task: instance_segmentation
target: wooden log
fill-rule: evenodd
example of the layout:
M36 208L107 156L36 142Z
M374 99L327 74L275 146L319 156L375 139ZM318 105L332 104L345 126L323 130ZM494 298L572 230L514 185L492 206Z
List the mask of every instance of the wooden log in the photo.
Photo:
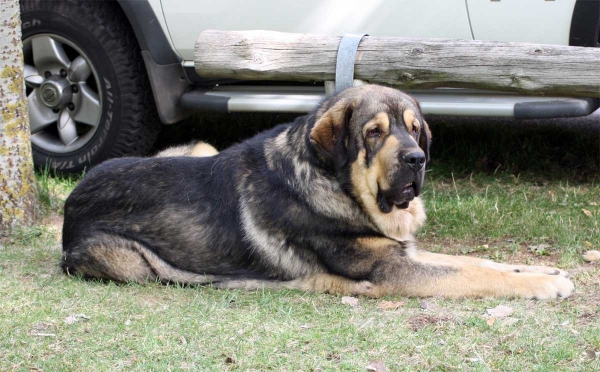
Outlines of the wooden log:
M405 89L451 87L520 92L524 94L588 97L600 97L600 48L589 48L534 44L442 39L425 39L365 36L359 46L355 64L355 78L370 82L390 85ZM337 49L342 37L307 34L284 33L268 31L226 31L206 30L199 35L195 48L195 69L200 76L214 78L232 78L244 80L318 81L334 80Z

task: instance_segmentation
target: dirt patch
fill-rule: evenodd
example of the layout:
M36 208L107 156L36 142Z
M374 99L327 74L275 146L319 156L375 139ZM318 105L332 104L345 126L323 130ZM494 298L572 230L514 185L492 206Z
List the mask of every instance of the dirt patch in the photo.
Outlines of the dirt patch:
M64 218L64 216L55 212L53 212L43 217L42 218L39 222L40 225L45 225L49 227L58 229L58 230L62 229L63 222Z
M452 320L451 316L443 315L419 314L408 319L408 326L412 331L416 332L429 325L439 325L451 322Z

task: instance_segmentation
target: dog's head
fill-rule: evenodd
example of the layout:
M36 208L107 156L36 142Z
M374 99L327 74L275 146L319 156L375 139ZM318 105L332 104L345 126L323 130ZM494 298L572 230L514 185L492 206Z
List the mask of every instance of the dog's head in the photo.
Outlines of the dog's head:
M397 209L407 209L412 200L420 194L424 179L425 165L429 158L429 150L431 135L417 102L411 97L397 90L381 86L365 85L344 90L325 101L317 111L315 120L310 132L310 142L320 158L334 168L337 174L345 175L351 185L352 192L371 214L387 214Z

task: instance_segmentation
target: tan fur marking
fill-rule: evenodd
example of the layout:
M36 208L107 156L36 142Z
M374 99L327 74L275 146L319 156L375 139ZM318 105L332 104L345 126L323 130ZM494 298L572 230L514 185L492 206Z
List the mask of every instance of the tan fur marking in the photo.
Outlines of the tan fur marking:
M193 145L188 144L188 145L173 146L161 151L158 153L153 156L155 157L166 157L185 156L189 155Z
M371 120L366 123L363 127L363 137L366 137L366 134L369 130L378 128L382 134L382 137L389 133L389 119L388 114L384 112L380 112Z
M362 247L371 251L376 251L389 252L390 247L396 246L399 244L394 240L386 238L374 237L367 237L365 238L357 238L356 240L358 244Z
M387 170L394 169L398 162L398 155L400 148L400 143L395 136L391 136L386 139L383 147L378 151L372 164L367 170L366 176L368 180L373 194L377 195L379 188L388 189L390 188L390 181L388 178Z
M332 153L334 150L335 141L339 131L339 127L343 124L344 114L350 103L346 100L342 100L324 113L317 121L311 130L310 135L311 140L318 144L327 152Z
M192 150L190 156L200 157L204 157L213 156L219 153L218 150L209 144L203 142L199 142Z
M381 212L377 204L377 195L378 187L385 187L385 185L377 185L378 180L377 177L381 175L381 170L374 169L371 174L367 169L365 162L365 149L359 153L357 161L352 164L351 174L355 197L359 198L365 210L369 215L374 223L382 234L392 239L399 240L411 240L414 233L424 224L426 217L422 201L418 197L409 203L409 207L405 209L399 209L395 206L390 213L385 214Z
M334 131L333 123L328 112L315 125L311 131L310 135L311 139L320 145L326 152L332 153L334 149L335 136Z
M416 118L415 112L414 111L410 109L406 109L402 114L402 118L404 119L404 125L406 125L406 129L408 129L408 133L412 133L414 127L416 126L416 130L418 131L420 127L419 126L419 122Z
M206 157L213 156L219 153L214 147L209 144L199 141L201 142L171 147L161 151L154 156L157 157L168 157L183 156Z
M488 268L464 265L458 268L458 272L438 277L424 277L418 278L418 283L407 284L399 288L385 288L384 292L391 290L397 294L422 297L437 296L448 298L510 297L519 297L543 299L556 298L559 293L564 297L570 296L574 289L572 282L563 276L526 273L503 272Z

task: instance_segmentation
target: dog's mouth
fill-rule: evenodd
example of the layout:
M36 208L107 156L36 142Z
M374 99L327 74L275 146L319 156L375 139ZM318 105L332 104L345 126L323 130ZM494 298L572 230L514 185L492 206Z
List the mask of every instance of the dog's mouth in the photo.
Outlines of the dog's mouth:
M395 206L400 209L404 209L408 208L410 200L411 201L420 194L420 185L416 182L411 182L406 184L402 187L397 189L383 190L379 189L377 197L378 205L379 208L382 213L390 213Z

